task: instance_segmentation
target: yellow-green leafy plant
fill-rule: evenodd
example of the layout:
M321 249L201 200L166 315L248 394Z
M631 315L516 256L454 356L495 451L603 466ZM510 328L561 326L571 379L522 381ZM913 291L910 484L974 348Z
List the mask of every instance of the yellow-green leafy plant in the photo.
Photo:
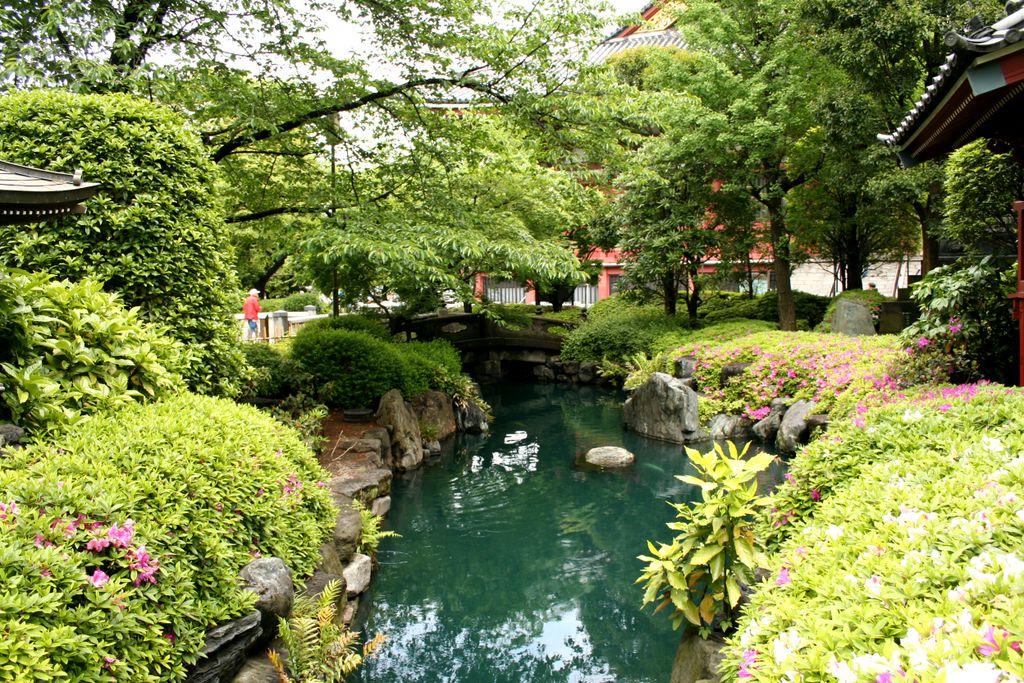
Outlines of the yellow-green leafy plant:
M636 353L628 361L629 374L623 386L625 390L629 391L637 389L645 383L657 372L671 373L672 369L673 359L669 353L659 353L650 358L645 353Z
M377 552L381 538L400 537L398 533L392 530L382 530L383 517L374 513L357 499L353 499L352 504L353 508L359 511L361 518L361 534L358 548L359 552L372 556Z
M377 650L385 638L383 634L379 634L360 648L358 644L359 634L336 622L336 603L343 589L343 583L336 580L328 583L318 598L300 597L296 600L290 619L279 618L279 633L287 654L287 659L275 650L268 651L268 657L283 683L337 683L343 681Z
M766 500L757 494L756 474L770 465L775 456L764 452L745 460L749 444L740 452L732 442L727 442L727 450L717 443L706 454L687 448L686 452L700 476L677 476L678 480L701 487L701 501L691 505L685 502L672 505L677 509L677 521L666 524L670 529L680 532L670 543L647 544L651 554L637 557L648 564L636 582L644 584L643 606L657 601L656 611L672 607L673 628L678 628L684 619L699 628L702 636L707 637L716 627L726 631L733 623L733 613L741 597L741 583L753 584L755 570L768 564L765 557L756 547L750 518Z

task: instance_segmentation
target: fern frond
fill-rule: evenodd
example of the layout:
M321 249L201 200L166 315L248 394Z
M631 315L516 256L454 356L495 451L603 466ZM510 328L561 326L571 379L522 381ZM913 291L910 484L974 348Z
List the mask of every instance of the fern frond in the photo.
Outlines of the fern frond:
M267 652L268 659L279 676L279 683L290 683L290 679L287 674L280 654L272 649Z
M363 657L368 658L374 655L375 653L386 640L387 636L382 633L377 633L374 638L364 644L362 649Z

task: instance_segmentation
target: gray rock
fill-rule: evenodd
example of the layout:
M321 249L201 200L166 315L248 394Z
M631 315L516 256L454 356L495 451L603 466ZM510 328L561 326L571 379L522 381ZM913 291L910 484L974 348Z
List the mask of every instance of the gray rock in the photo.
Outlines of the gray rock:
M441 441L435 440L423 442L424 455L435 456L440 455L442 450L440 442Z
M779 450L786 453L795 453L801 444L806 442L808 433L807 416L812 413L816 406L815 402L801 400L794 403L786 412L782 420L776 439L776 445Z
M347 604L340 617L343 624L347 625L351 625L357 614L360 602L360 598L354 596Z
M391 496L383 496L373 500L370 509L373 514L382 517L387 515L390 510L391 504Z
M390 493L393 474L389 469L365 468L361 467L344 471L329 481L328 486L335 498L335 502L340 505L347 499L357 498L365 503L369 503L372 499Z
M555 378L555 371L551 368L545 365L536 365L533 369L534 378L538 381L545 382L553 381Z
M262 639L267 640L273 637L277 630L279 617L287 617L291 610L295 592L291 571L281 558L273 557L263 557L254 560L240 570L239 574L245 589L254 592L257 596L255 607L261 614Z
M380 463L377 467L384 467L384 463L391 463L390 435L385 427L377 427L364 432L363 439L375 439L380 445Z
M442 440L456 433L455 414L452 399L446 394L436 391L427 391L411 401L412 407L420 423L432 425L436 430L436 439Z
M603 446L590 449L585 456L585 461L592 465L609 468L614 468L627 467L635 462L635 455L624 448L611 446Z
M399 470L415 469L423 462L422 438L417 417L415 413L397 389L392 389L381 398L376 417L377 422L388 429L390 436L391 455L390 466Z
M4 423L0 425L0 447L7 445L19 444L24 435L24 431L19 427L10 423Z
M697 394L679 380L662 373L655 373L647 382L633 392L624 404L624 418L627 428L649 437L679 443L686 443L701 439L704 435L699 425L698 417Z
M335 604L335 617L334 622L339 625L343 624L342 614L348 602L347 595L347 586L343 575L331 573L326 571L321 567L314 571L313 575L307 579L303 592L305 596L315 599L319 598L329 583L336 580L341 583L341 588Z
M706 640L699 637L695 629L687 629L683 635L674 660L670 679L670 683L697 683L704 681L718 682L720 679L717 670L724 657L720 654L725 642L715 636Z
M350 562L345 568L343 572L347 587L347 595L354 596L363 593L369 585L372 575L372 561L370 557L366 555L357 553L352 558Z
M265 653L252 656L247 659L241 669L234 678L232 683L279 683L280 679L279 675L270 662Z
M745 416L737 415L719 414L714 417L709 425L708 430L712 439L740 441L749 441L752 434L753 422Z
M876 334L869 305L863 302L847 299L841 299L836 302L830 325L832 332L852 336L868 336Z
M343 457L349 463L356 461L368 463L380 468L384 467L384 463L382 443L380 439L364 437L357 439L340 436L328 457Z
M335 495L334 500L340 510L331 537L320 547L321 564L327 572L340 575L344 566L354 554L361 535L362 525L360 513L352 507L350 497Z
M721 371L720 378L721 385L725 385L728 381L745 373L746 370L752 363L732 363L724 366Z
M455 406L457 427L460 432L481 434L489 432L489 426L487 418L482 409L473 402L462 405L458 404Z
M696 368L696 359L691 356L688 356L676 359L674 372L676 377L682 379L691 378Z
M579 361L563 361L563 372L568 375L576 375L579 373L580 365Z
M805 420L808 426L808 440L815 438L815 435L819 432L827 431L830 421L829 416L822 414L813 414L807 416L806 420Z
M752 432L756 435L758 439L765 443L771 443L775 442L783 417L785 411L784 407L779 409L773 408L769 414L752 426Z
M594 381L596 374L596 364L589 362L581 362L577 376L580 383L590 383Z
M200 652L199 659L190 669L185 679L187 683L218 683L231 680L243 665L248 650L261 636L261 615L257 610L250 614L217 627L207 633L204 646Z

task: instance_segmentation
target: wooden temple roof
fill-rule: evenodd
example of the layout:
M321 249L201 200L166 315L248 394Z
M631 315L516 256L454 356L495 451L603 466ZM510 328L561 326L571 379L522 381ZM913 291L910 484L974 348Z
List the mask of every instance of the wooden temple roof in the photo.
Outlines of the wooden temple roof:
M945 42L953 51L930 82L921 98L893 132L879 135L879 139L898 150L903 163L907 166L942 156L980 136L998 140L1016 149L1024 148L1024 57L1024 0L1013 0L1007 3L1007 17L989 26L976 17L963 32L946 33Z
M684 49L688 46L675 26L675 15L671 12L662 12L663 4L653 3L646 6L640 13L644 21L643 24L627 25L618 29L610 36L594 47L588 57L589 61L593 64L603 63L615 54L631 48L648 47L673 47ZM670 2L666 4L680 4Z
M37 222L54 218L69 213L83 213L86 208L79 203L97 194L100 184L83 182L80 170L70 174L56 172L0 161L0 225Z

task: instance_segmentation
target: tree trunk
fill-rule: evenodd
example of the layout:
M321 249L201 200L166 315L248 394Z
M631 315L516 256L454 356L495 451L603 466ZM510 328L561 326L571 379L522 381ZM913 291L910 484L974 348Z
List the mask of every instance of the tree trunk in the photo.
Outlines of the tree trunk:
M700 297L700 287L697 280L697 274L696 270L692 270L689 274L689 287L686 296L686 302L688 317L691 322L696 322Z
M937 238L933 236L934 229L942 222L941 200L942 192L941 182L935 181L929 187L928 195L924 203L915 203L914 207L921 224L922 246L922 253L921 276L925 275L939 266L939 243Z
M276 257L274 261L270 264L253 284L254 288L258 289L261 293L266 294L266 289L270 279L276 274L285 263L289 254L284 254Z
M663 287L664 309L666 315L675 315L677 309L678 291L678 287L676 279L671 273L664 276L662 283Z
M790 258L789 236L785 229L784 222L780 214L780 207L768 206L771 239L778 304L779 324L780 330L789 331L796 331L796 322L795 305L791 283L792 268Z

